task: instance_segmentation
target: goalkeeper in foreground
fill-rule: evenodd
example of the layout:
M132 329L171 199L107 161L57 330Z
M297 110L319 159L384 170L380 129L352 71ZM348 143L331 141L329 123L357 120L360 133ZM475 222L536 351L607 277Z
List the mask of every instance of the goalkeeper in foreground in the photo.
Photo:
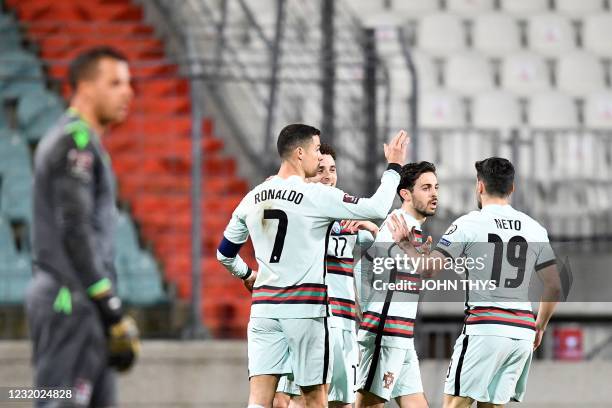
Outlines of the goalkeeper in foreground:
M37 402L37 407L108 407L117 405L115 372L129 369L135 360L139 346L137 329L132 319L124 316L119 298L115 295L114 246L114 233L116 212L112 170L108 156L99 139L110 125L124 120L133 95L127 61L120 53L108 48L96 48L82 54L71 63L68 78L74 92L70 107L40 142L34 158L34 278L27 295L26 305L33 347L34 386L72 389L72 400L42 400Z

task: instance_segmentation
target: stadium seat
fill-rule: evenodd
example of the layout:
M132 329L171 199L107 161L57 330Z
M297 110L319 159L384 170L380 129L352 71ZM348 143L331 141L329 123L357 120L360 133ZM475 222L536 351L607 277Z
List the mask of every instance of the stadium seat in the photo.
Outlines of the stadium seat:
M516 17L523 18L530 16L534 14L538 14L547 10L549 1L547 0L501 0L501 7L503 11L512 15Z
M390 110L389 125L393 128L404 128L408 126L410 122L410 110L409 101L408 97L400 99L392 99L390 102Z
M4 263L9 258L13 258L16 254L16 250L14 238L11 229L11 227L8 220L0 216L0 263Z
M557 12L562 13L573 19L581 18L587 15L596 14L602 12L604 9L604 0L555 0L555 3Z
M491 13L477 16L474 21L473 34L473 40L474 48L488 56L493 57L501 57L519 50L521 46L520 39L520 32L516 20L506 14L500 13Z
M472 114L472 123L474 127L479 128L507 130L521 126L521 112L519 104L515 96L509 92L501 91L493 91L478 95L473 99Z
M117 272L117 295L121 299L123 303L129 303L130 293L130 280L128 276L121 272L122 271L122 267L116 263L115 268Z
M550 129L576 128L578 125L577 107L571 97L563 93L554 91L535 95L530 99L528 120L530 125L535 128Z
M120 265L123 270L127 271L129 264L133 259L137 259L140 253L137 235L132 221L128 215L122 212L117 216L117 226L115 235L116 237L116 263Z
M612 91L607 90L594 93L586 98L584 109L584 123L586 128L603 129L612 129Z
M156 262L152 256L146 251L139 251L138 256L131 260L131 264L129 266L129 271L131 275L138 275L142 276L153 275L153 276L158 275L158 270Z
M8 132L0 135L0 173L21 173L28 172L31 168L31 163L29 151L27 146L22 138L19 134L12 132Z
M432 89L436 89L439 85L439 79L438 68L431 57L425 53L416 51L411 54L413 59L419 80L420 91L427 91ZM404 62L404 66L406 66L405 61Z
M444 57L451 53L462 51L466 48L466 38L464 26L460 18L452 14L432 14L424 17L419 21L418 32L418 47L436 57Z
M31 261L28 256L18 255L8 260L0 270L0 280L2 283L0 286L0 304L19 305L24 303L26 290L32 275L31 268Z
M609 174L607 162L605 145L601 142L605 140L590 132L571 132L565 136L565 142L560 144L560 153L564 159L560 164L561 170L560 175L569 180L593 179L600 180L609 180Z
M424 93L421 97L421 101L419 115L419 121L421 126L425 128L455 128L464 127L466 123L465 107L459 96L452 92L441 90L437 90Z
M362 21L365 27L374 29L374 33L376 42L376 51L383 57L388 56L401 55L402 51L398 32L398 28L406 21L398 15L388 11L386 12L373 14L363 17Z
M161 275L158 269L157 264L151 255L145 251L140 251L137 257L133 259L129 262L127 273L124 278L124 282L128 287L127 300L131 303L141 305L147 305L156 303L164 300L165 296L161 284Z
M426 128L420 133L418 157L436 164L437 172L440 178L452 179L452 183L468 180L473 181L473 163L477 160L495 155L494 145L497 140L490 131L445 130L441 133L432 128Z
M129 293L128 302L135 305L144 306L153 305L167 300L164 292L162 286L159 276L149 276L146 278L137 278L133 277L130 280L131 287Z
M391 93L393 99L405 98L409 96L412 90L412 79L404 55L396 55L395 57L387 59L387 66L389 71L391 83ZM432 58L425 53L416 51L412 55L418 77L420 90L422 92L436 89L439 85L437 67Z
M556 57L572 51L576 48L576 35L573 27L570 21L567 17L557 14L543 14L533 16L528 19L528 37L529 47L533 50L549 57Z
M482 92L491 90L494 86L493 71L489 62L485 57L478 53L462 53L451 56L447 60L445 66L445 83L446 87L453 91L465 96L470 96Z
M439 8L438 0L393 0L391 4L391 11L401 16L405 19L412 19L436 12Z
M612 15L608 13L604 14L593 15L586 17L583 21L583 45L585 49L601 57L608 58L612 58L612 41L609 40L612 38Z
M17 98L28 92L39 91L43 89L42 81L43 77L39 61L32 54L19 50L4 52L0 55L0 97L9 98Z
M16 50L20 49L21 37L17 25L10 16L0 14L0 51L4 52Z
M39 140L54 125L57 120L63 113L65 109L60 99L53 94L46 92L30 92L20 98L17 107L17 117L19 126L28 140Z
M524 52L520 52L504 58L501 68L501 83L503 88L514 93L519 96L526 97L532 95L537 92L543 92L551 89L550 73L547 64L543 57L534 53Z
M587 52L576 51L572 53L560 56L557 65L557 85L560 90L569 94L575 97L584 97L589 94L600 90L606 87L605 84L604 72L602 63L594 56Z
M380 12L385 10L385 0L354 0L346 3L355 14L359 16L370 15L368 14Z
M30 174L22 175L14 172L7 177L3 177L2 187L0 201L0 206L5 214L10 219L29 221L32 215L32 178Z
M493 10L494 4L494 0L447 0L447 11L463 16L461 17L472 18L479 14L487 13Z

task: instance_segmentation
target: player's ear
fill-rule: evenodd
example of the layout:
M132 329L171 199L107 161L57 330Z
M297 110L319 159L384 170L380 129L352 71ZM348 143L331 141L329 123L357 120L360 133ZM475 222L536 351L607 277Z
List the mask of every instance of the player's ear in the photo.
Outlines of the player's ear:
M477 183L477 190L478 194L484 194L485 192L484 182L480 180L478 180Z
M302 146L297 146L295 151L294 149L294 153L298 159L298 160L302 160L304 154L304 150Z
M406 201L410 202L412 199L412 197L410 191L407 189L401 189L400 191L400 195L403 200Z
M510 192L510 194L514 193L515 189L515 185L513 181Z

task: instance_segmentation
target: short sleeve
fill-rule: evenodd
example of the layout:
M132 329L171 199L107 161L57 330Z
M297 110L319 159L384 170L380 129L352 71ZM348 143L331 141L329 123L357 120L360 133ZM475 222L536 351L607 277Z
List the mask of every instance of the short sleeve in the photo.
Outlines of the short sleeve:
M435 250L450 258L454 259L459 258L465 253L467 245L470 241L471 232L469 230L469 223L465 221L465 216L454 221L445 232L436 245Z

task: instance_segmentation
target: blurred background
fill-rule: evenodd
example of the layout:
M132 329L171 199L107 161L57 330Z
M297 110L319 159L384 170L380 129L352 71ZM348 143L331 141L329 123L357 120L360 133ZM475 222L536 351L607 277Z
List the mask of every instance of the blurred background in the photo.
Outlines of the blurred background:
M0 339L0 385L31 384L26 322L23 309L24 293L32 274L30 257L32 156L41 137L64 111L69 92L66 76L69 62L80 52L98 44L115 47L129 58L136 95L128 120L102 139L111 156L119 194L116 267L119 294L138 321L145 339L142 364L123 380L120 390L125 406L244 406L247 387L245 335L251 300L243 286L216 262L215 251L231 212L249 190L277 170L276 136L285 123L304 122L322 129L322 139L337 148L339 187L356 195L373 193L385 165L381 144L402 127L412 134L411 160L429 160L437 165L441 199L437 216L429 221L425 231L437 238L454 218L474 209L474 161L495 155L509 158L518 170L513 205L542 222L575 270L607 273L612 260L612 16L610 0L37 0L0 0ZM612 406L609 388L602 380L612 371L612 308L605 302L585 302L588 296L561 305L537 354L525 406ZM426 390L434 406L440 400L443 378L454 341L463 324L461 304L426 303L422 308L416 337ZM250 243L240 253L252 267L256 266Z

